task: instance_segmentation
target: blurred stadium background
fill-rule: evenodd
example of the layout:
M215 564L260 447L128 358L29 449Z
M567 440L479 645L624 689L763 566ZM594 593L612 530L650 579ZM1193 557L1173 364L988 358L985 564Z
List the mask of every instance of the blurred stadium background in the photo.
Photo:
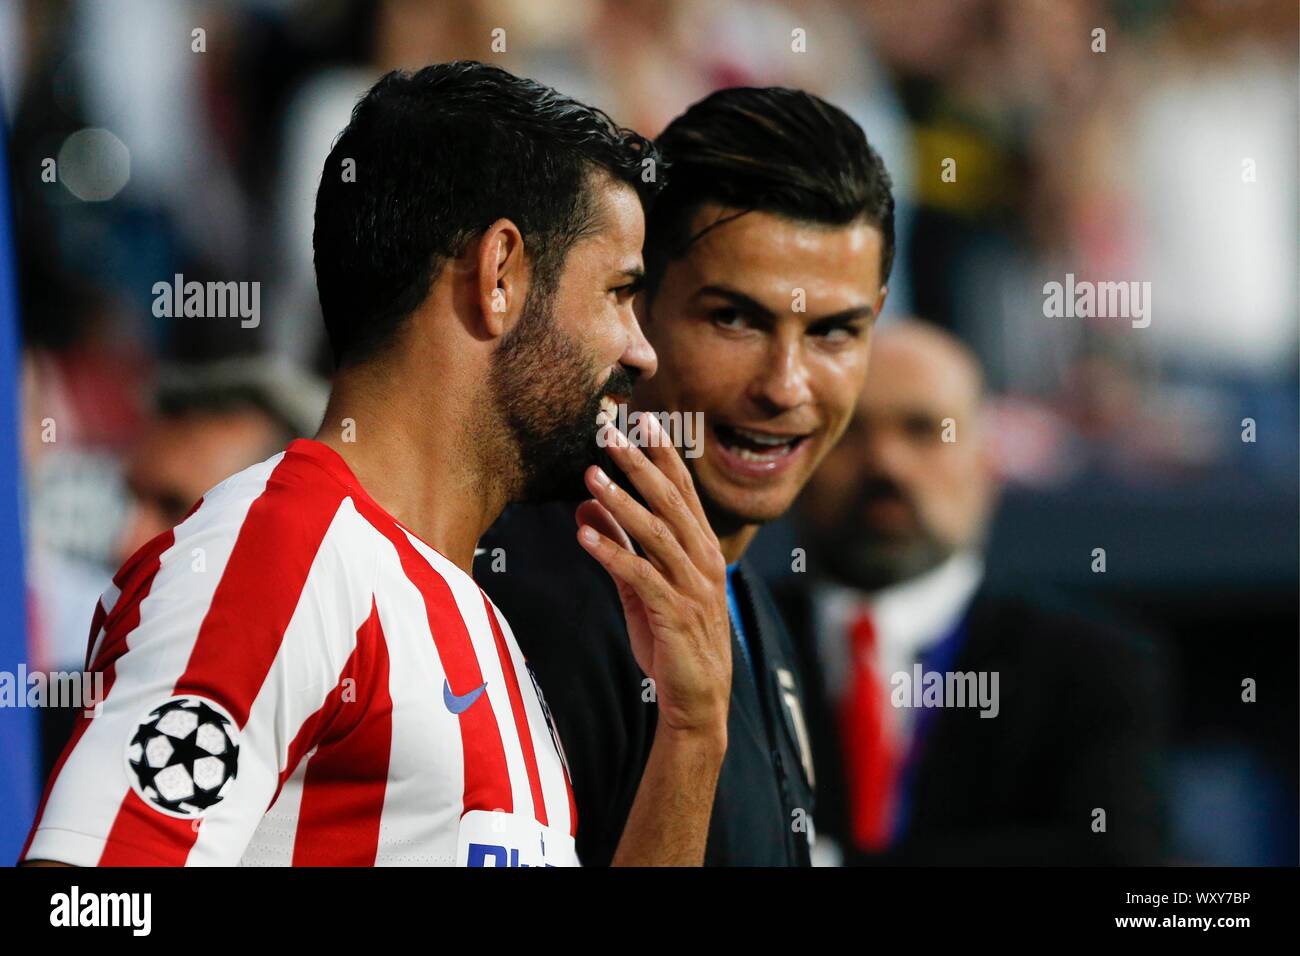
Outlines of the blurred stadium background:
M688 104L722 85L792 85L822 94L857 118L892 170L900 206L900 251L886 317L916 314L953 330L978 351L994 389L1005 491L989 557L991 575L1029 578L1091 596L1164 636L1174 653L1178 702L1171 782L1173 863L1296 864L1297 852L1298 339L1297 26L1294 2L1039 0L246 0L0 0L0 92L5 118L21 348L9 357L21 382L20 482L0 486L20 507L25 558L5 556L7 646L0 668L80 669L93 600L109 579L128 510L123 464L144 426L158 382L221 359L255 370L297 408L310 408L319 391L289 369L327 373L311 263L312 203L324 155L358 95L385 70L457 58L481 59L552 84L652 136ZM1042 286L1067 274L1153 283L1153 322L1044 318ZM259 281L261 322L154 317L152 285L180 273L188 280ZM787 573L792 529L778 524L759 538L770 574ZM10 738L5 775L30 786ZM1242 678L1258 680L1258 703L1240 704ZM1090 572L1090 550L1107 548L1107 573ZM958 182L940 181L943 159L957 159ZM806 53L791 50L794 29L806 31ZM45 160L57 160L58 182L42 179ZM1242 441L1245 418L1255 421L1256 441ZM1105 30L1105 52L1093 52L1095 29ZM42 759L61 745L55 726Z

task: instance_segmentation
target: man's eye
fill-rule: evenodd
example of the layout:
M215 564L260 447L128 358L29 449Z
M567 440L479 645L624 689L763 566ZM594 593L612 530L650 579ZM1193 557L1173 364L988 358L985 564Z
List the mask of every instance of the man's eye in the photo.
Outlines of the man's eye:
M628 283L609 289L610 293L614 295L620 301L624 301L631 298L636 294L638 287L638 283Z
M741 329L745 327L746 323L745 317L737 310L732 308L721 308L713 311L710 315L711 320L717 325L723 328L734 329Z
M158 497L157 503L160 511L169 525L174 526L180 523L188 512L192 504L179 495L169 494L163 494Z
M814 327L809 331L816 336L834 342L846 342L858 337L861 331L855 326L851 325L832 325L820 327Z
M904 432L913 441L922 442L939 439L940 435L940 422L927 417L909 417L903 421Z

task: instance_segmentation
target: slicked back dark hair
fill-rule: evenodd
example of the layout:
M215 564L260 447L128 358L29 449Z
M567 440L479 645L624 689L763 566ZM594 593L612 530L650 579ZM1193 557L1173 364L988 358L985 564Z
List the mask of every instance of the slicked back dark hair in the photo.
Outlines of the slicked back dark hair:
M383 76L361 100L326 160L317 195L313 241L319 298L335 362L342 367L367 360L392 342L403 321L421 304L444 264L499 218L508 218L520 229L536 282L542 290L553 289L570 246L594 227L597 174L601 170L636 189L645 205L657 190L660 176L643 176L644 160L659 160L654 146L642 136L616 125L605 113L575 101L539 83L472 60L433 65L412 73L395 71Z
M671 122L655 142L667 165L667 183L648 218L645 251L648 290L653 296L669 262L686 254L696 237L690 233L691 221L701 205L712 202L739 210L767 212L805 223L838 226L863 221L878 228L883 235L881 281L887 282L894 256L894 204L890 175L858 124L842 110L805 91L775 88L724 88L699 101Z

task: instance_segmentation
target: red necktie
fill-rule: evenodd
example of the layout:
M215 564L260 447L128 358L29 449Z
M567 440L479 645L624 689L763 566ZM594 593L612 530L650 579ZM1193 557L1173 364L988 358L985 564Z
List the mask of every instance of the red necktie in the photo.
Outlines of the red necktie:
M849 685L840 709L841 727L849 801L851 831L858 848L867 851L881 851L888 847L893 821L897 763L887 725L886 688L880 674L876 650L877 636L869 611L862 611L852 622L850 630L851 667Z

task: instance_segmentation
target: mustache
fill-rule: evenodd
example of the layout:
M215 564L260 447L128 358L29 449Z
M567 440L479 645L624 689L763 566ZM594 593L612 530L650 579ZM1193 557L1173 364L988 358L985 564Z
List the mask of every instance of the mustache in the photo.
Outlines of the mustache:
M639 370L629 368L619 365L609 376L597 397L614 396L630 397L637 379L640 374Z
M856 506L859 512L877 501L897 501L906 507L913 518L920 517L915 502L910 492L892 478L882 475L874 475L867 478L862 484L857 495Z

